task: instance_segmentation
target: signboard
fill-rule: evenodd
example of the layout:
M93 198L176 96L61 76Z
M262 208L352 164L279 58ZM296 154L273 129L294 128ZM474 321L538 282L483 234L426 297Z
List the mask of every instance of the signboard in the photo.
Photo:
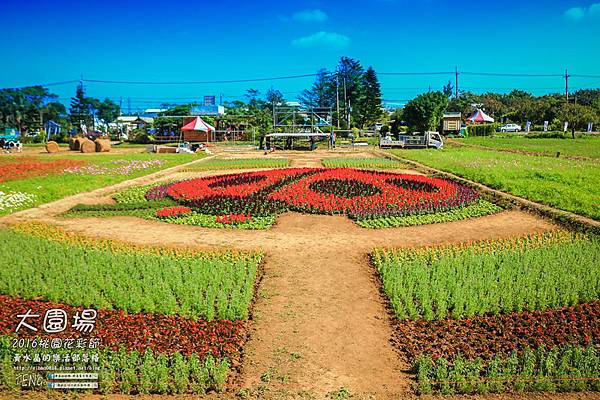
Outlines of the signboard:
M204 96L204 106L215 106L216 104L216 96Z

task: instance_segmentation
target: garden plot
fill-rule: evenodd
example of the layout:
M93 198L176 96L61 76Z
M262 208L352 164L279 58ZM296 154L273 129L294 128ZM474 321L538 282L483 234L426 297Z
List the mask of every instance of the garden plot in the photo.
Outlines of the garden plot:
M0 261L0 299L2 303L0 359L4 364L0 387L13 388L16 381L12 372L11 339L15 334L13 323L16 315L32 308L39 315L57 307L73 314L84 309L97 310L97 325L93 334L103 343L98 355L101 369L100 386L104 392L137 393L201 393L209 389L224 390L229 368L240 366L241 349L245 340L246 323L262 256L256 253L223 252L219 253L164 247L143 247L110 240L97 240L68 233L58 228L38 223L27 223L0 230L0 236L6 251ZM17 338L35 339L40 332L24 329L16 334ZM87 338L86 332L66 332L61 337ZM73 365L86 365L83 361L72 360Z
M418 225L459 220L487 215L501 211L499 207L480 198L474 190L450 181L413 174L400 174L344 168L331 169L313 168L290 168L212 176L152 186L132 188L113 196L118 203L113 205L79 205L69 211L68 216L121 216L128 215L160 220L177 224L219 228L266 229L272 226L279 214L288 211L323 214L346 214L361 227L376 228Z
M133 154L109 154L77 155L69 154L38 156L6 156L0 157L0 216L43 204L72 195L142 176L200 158L196 155L164 154L158 155L143 153Z
M398 322L399 345L408 360L412 361L417 375L418 391L422 393L481 393L511 391L597 390L600 376L600 326L598 322L600 290L600 243L597 238L559 231L509 239L420 249L378 250L372 253L372 261L381 275L383 287Z

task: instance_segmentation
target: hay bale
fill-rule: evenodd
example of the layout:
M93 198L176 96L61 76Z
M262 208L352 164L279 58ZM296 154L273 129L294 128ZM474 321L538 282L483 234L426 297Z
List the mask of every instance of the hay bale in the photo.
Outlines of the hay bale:
M68 145L69 143L69 150L75 150L75 138L71 137L69 139Z
M74 138L73 146L73 150L78 151L82 150L81 149L81 144L87 140L88 140L87 138L77 137L78 138Z
M177 152L177 148L168 146L160 146L162 147L158 147L156 152L160 154L171 153L175 153Z
M88 139L84 139L84 140L80 142L80 151L83 153L91 153L95 152L96 146L94 142Z
M108 152L112 149L111 148L110 140L106 139L96 139L94 143L95 143L95 151L98 152Z
M48 141L45 147L47 152L50 153L55 153L59 152L60 149L58 143L54 141Z

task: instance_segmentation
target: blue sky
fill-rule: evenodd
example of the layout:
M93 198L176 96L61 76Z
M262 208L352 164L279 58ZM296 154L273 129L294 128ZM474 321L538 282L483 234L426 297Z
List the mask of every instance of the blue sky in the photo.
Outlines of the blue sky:
M358 58L365 67L371 65L379 72L428 71L451 71L458 64L460 71L563 74L565 68L576 74L600 75L600 3L586 0L560 1L509 0L492 2L426 0L274 1L118 1L38 1L0 2L1 49L0 88L85 78L90 79L148 81L198 81L254 78L314 73L320 68L333 68L341 55ZM310 85L313 78L238 84L148 86L87 83L88 95L121 99L125 109L130 102L133 109L155 106L164 101L181 102L208 95L223 95L225 100L239 99L250 86L264 91L273 86L292 99L304 88ZM540 78L480 77L460 76L460 87L478 92L491 90L505 92L515 87L539 94L564 90L564 82L560 77ZM388 102L409 99L429 88L438 89L453 76L380 76L384 97ZM572 78L571 88L600 87L600 78ZM52 86L52 90L66 100L74 93L75 84Z

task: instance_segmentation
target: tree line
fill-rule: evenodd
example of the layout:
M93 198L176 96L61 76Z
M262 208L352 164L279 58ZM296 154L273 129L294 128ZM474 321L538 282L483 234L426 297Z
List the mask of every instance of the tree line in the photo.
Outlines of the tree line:
M586 130L589 123L600 124L600 89L580 89L570 95L569 101L565 99L565 94L549 94L541 96L535 96L522 90L514 90L508 94L492 93L477 94L470 92L460 93L458 97L452 97L453 89L450 82L443 90L425 93L408 102L404 108L395 112L392 118L392 131L396 131L399 125L405 125L411 130L417 131L434 130L439 129L443 113L447 111L460 112L464 118L475 110L475 107L480 108L498 122L505 122L518 123L524 125L529 121L532 125L532 129L541 130L547 120L550 129L556 131L563 130L564 123L568 121L570 130Z

